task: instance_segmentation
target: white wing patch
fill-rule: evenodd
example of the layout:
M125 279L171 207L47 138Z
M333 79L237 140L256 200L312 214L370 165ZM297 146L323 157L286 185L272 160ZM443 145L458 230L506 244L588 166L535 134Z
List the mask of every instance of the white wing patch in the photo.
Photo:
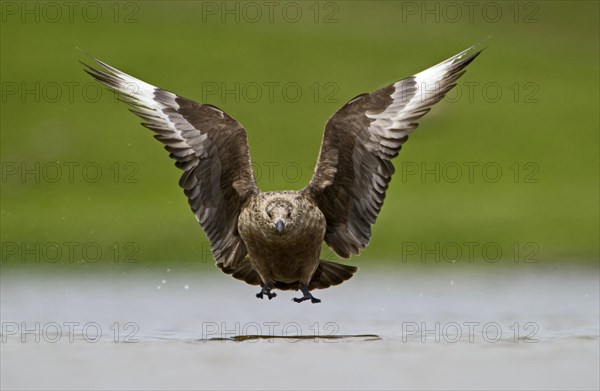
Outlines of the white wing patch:
M474 46L450 58L411 77L400 81L393 84L395 89L391 96L393 101L383 112L376 114L364 114L371 119L376 119L371 124L369 129L374 135L391 139L399 139L405 137L417 127L415 121L427 112L433 104L440 100L456 78L447 78L452 74L453 66L465 58L474 49Z
M189 148L191 154L195 151L193 149L181 132L192 130L197 130L186 119L177 113L179 106L176 101L177 96L171 92L165 91L125 73L99 60L94 59L108 71L107 75L110 77L111 87L118 95L118 97L132 104L136 107L135 113L146 120L150 121L166 130L171 130L169 136L179 141L178 143L169 143L169 145L178 148ZM157 98L157 92L160 92L160 99ZM165 110L173 114L166 114Z
M419 73L414 76L416 89L416 93L403 110L394 117L394 120L401 120L402 113L409 113L425 106L429 107L429 103L435 103L435 99L441 94L444 94L444 90L449 86L445 79L452 73L453 65L465 58L467 53L471 52L472 48L470 48L442 62ZM399 85L399 82L394 85Z

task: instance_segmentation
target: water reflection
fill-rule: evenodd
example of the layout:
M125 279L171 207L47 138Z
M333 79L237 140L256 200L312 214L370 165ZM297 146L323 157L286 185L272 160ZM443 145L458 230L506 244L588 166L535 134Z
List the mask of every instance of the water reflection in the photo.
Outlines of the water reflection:
M287 342L294 342L306 340L310 340L316 342L320 340L352 340L371 341L382 340L380 336L373 334L359 334L355 335L333 335L311 336L306 335L294 336L268 335L240 335L229 337L216 337L201 341L233 341L238 342L262 340L267 340L271 341L276 340L284 340Z

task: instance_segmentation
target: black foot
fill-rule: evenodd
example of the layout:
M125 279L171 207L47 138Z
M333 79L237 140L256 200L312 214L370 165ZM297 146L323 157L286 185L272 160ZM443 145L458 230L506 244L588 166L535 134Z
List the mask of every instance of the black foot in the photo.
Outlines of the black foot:
M278 295L270 290L273 289L269 286L267 285L263 287L260 292L256 294L256 297L262 299L263 299L263 295L267 295L268 299L270 300Z
M299 298L293 298L293 302L300 303L306 300L310 299L312 303L319 303L322 301L319 299L314 297L310 292L306 286L300 287L303 294L303 297Z

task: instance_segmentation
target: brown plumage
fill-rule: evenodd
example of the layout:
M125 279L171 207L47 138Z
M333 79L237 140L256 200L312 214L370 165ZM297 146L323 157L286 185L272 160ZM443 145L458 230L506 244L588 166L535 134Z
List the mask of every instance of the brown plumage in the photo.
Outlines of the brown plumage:
M217 266L224 272L248 283L263 287L256 297L275 297L273 289L302 291L303 297L293 300L319 302L309 291L337 285L352 277L358 268L320 259L321 245L323 241L339 255L346 258L359 253L369 242L373 225L381 209L394 168L391 162L408 138L408 134L417 127L417 121L454 86L466 66L482 51L474 46L431 68L371 93L361 95L351 100L334 114L326 124L319 159L312 179L306 188L299 191L260 192L256 184L251 164L245 129L224 111L207 104L200 104L143 82L95 59L101 68L97 69L85 64L87 73L119 94L120 98L133 107L132 111L145 121L143 125L152 130L183 172L179 184L183 188L193 212L208 237Z

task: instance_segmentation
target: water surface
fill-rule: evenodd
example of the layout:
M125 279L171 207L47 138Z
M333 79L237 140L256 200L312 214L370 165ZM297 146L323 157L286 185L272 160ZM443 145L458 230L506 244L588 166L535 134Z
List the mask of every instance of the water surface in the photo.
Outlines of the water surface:
M291 302L298 293L282 292L272 301L254 298L257 289L220 274L204 275L194 269L121 272L117 273L33 274L28 271L3 271L1 279L1 311L2 323L1 384L3 389L201 389L205 388L242 389L520 389L599 389L599 282L597 270L523 268L470 271L462 269L382 269L363 267L355 278L336 288L314 292L324 302L317 304Z

